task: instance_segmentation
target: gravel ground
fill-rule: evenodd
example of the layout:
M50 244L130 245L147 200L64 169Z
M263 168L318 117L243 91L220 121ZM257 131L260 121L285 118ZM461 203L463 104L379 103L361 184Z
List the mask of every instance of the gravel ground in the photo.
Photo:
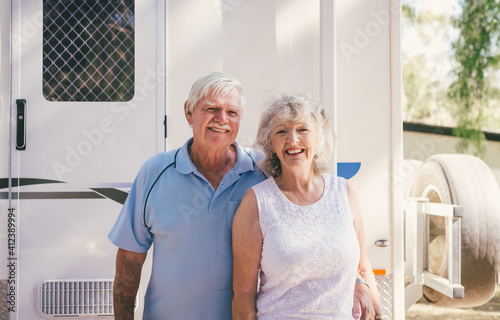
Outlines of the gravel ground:
M457 319L478 320L494 320L492 319L500 320L500 287L499 287L494 297L486 304L480 307L464 309L438 307L427 304L423 304L419 303L414 305L408 309L405 316L406 320L453 320Z

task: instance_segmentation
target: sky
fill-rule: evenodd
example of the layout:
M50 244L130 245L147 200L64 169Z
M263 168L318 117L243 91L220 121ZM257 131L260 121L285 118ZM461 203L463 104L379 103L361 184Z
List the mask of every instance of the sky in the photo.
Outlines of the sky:
M446 14L457 14L460 12L461 8L458 0L414 0L413 2L420 8L423 10L431 10L432 12Z
M437 32L432 37L430 43L426 44L419 35L416 28L406 28L403 34L402 45L403 51L410 57L417 54L424 54L431 58L428 61L429 67L433 67L437 68L442 76L446 77L452 67L451 63L452 61L451 40L458 35L457 31L452 30ZM413 6L418 11L429 11L437 15L442 14L448 16L455 16L460 13L461 7L458 0L404 0L403 3L407 3ZM428 33L432 35L432 29L427 29Z

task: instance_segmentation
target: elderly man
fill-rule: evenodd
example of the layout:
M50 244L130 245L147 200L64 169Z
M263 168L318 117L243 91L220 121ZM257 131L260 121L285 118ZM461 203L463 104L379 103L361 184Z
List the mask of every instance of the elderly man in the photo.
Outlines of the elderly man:
M193 85L184 107L186 119L193 129L193 136L181 148L155 155L144 164L137 176L122 210L108 238L118 247L114 288L114 301L115 319L133 319L135 299L140 281L141 270L148 251L153 243L153 263L151 277L146 294L143 319L206 320L231 320L232 282L231 228L234 214L245 192L252 186L266 178L256 167L257 155L253 150L241 148L235 141L239 129L243 100L243 87L236 79L226 74L214 72L201 77ZM365 308L372 310L368 290L360 288L357 295Z

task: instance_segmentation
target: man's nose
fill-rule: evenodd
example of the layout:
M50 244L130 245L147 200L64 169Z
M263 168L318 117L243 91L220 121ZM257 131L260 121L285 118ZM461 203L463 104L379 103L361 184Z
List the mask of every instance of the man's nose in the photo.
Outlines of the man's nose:
M227 121L227 116L225 112L223 111L225 110L218 110L216 114L215 120L216 120L221 123L226 123Z

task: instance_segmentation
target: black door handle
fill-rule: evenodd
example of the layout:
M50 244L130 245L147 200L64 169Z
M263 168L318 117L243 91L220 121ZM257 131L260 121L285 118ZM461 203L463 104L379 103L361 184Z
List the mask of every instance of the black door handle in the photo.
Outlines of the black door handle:
M24 99L18 99L16 100L17 108L17 121L16 144L16 150L25 150L26 148L26 100Z

